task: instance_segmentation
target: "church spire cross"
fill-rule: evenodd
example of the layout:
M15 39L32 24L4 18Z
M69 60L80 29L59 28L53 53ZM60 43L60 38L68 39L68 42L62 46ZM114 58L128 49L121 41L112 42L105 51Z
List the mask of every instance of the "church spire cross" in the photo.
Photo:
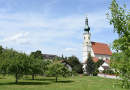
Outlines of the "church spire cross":
M87 12L86 14L85 25L84 29L85 33L89 33L90 28L88 24Z

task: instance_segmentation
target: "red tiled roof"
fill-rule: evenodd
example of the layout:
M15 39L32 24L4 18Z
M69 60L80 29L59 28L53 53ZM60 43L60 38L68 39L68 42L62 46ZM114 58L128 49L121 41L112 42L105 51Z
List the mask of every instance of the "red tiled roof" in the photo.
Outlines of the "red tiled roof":
M93 60L95 62L99 61L98 60L98 58L94 57ZM84 63L84 64L87 63L87 59Z
M91 42L92 44L92 48L95 54L99 54L112 55L112 53L107 44L95 42Z
M110 60L104 60L109 64L110 62Z
M98 60L98 58L94 57L93 60L95 62L99 61Z

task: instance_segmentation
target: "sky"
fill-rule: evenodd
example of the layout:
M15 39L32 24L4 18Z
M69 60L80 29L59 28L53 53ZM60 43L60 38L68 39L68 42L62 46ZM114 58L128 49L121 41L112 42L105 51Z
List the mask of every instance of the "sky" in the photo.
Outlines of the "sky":
M91 41L96 42L104 43L109 44L110 42L111 44L114 39L118 38L118 34L113 32L113 26L109 24L109 20L105 18L107 18L106 13L110 12L111 11L107 9L110 5L112 0L0 0L0 45L5 48L12 48L15 50L24 52L29 55L32 52L39 50L44 54L50 54L59 56L63 55L69 57L73 55L75 55L81 61L79 62L83 62L83 55L82 51L83 37L85 23L86 13L88 18L88 23L90 27L91 39ZM126 9L130 9L130 1L128 0L117 0L117 2L122 8L123 4L126 4Z

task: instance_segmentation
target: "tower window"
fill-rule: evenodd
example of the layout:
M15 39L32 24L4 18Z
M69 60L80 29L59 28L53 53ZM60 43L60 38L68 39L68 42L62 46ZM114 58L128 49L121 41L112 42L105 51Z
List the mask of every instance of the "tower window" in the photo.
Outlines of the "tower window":
M85 36L84 39L85 41Z
M90 40L90 37L88 37L88 40Z

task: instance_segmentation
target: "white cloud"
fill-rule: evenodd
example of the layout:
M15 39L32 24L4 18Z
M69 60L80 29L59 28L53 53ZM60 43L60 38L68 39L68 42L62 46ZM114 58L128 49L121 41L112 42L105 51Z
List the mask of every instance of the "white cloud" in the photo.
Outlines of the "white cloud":
M21 33L20 33L9 38L6 38L1 41L4 42L13 43L20 44L25 43L29 43L29 39L23 37L26 36L29 32L26 33L24 35Z
M26 36L27 36L29 32L27 32L23 35Z
M29 43L29 39L23 38L22 38L18 40L17 43L18 44L22 44Z
M79 49L73 48L69 48L69 47L64 50L72 50L77 51Z

